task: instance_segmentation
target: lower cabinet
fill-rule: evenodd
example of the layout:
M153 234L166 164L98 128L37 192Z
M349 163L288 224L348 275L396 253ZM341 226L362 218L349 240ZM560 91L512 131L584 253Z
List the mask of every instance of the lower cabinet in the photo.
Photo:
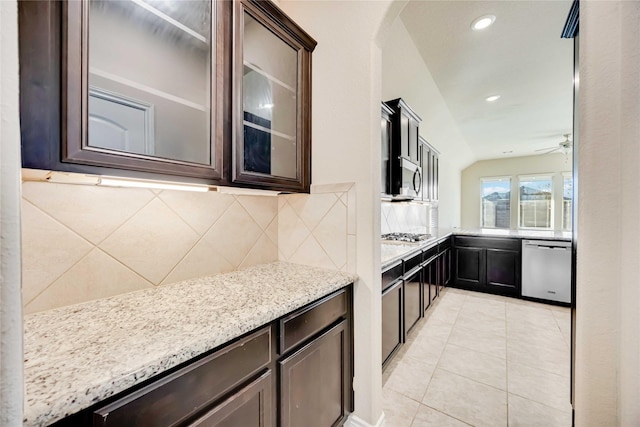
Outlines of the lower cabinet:
M510 296L521 296L521 240L509 238L461 237L455 236L454 241L453 254L454 274L452 286L477 291Z
M272 397L273 381L271 369L233 395L219 404L199 418L186 425L196 427L234 427L238 426L249 427L269 427L273 426L272 408Z
M384 291L382 295L382 357L383 367L385 367L391 359L392 355L399 349L402 344L403 333L402 320L403 288L401 279Z
M437 261L437 256L434 255L425 261L423 265L422 277L423 281L423 299L424 303L423 307L425 311L434 303L438 295L438 289L437 280L438 276Z
M281 393L280 410L282 427L325 427L341 425L350 409L351 398L350 387L351 355L349 350L350 340L347 321L344 320L313 341L279 363Z
M424 316L425 311L432 305L444 286L449 283L451 275L451 240L447 238L437 244L419 251L415 251L403 259L388 267L382 273L382 338L382 365L383 369L387 366L395 354Z
M124 426L165 427L170 426L267 427L277 426L288 427L306 426L328 427L342 425L353 408L352 286L350 285L242 337L234 342L185 364L130 391L126 391L58 422L56 426Z
M405 275L404 284L404 334L406 338L422 316L422 280L421 267L419 266Z

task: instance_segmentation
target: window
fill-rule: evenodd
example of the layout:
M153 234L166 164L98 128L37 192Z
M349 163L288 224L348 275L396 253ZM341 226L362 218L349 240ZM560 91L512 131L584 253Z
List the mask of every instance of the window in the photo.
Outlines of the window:
M511 182L510 178L485 178L481 180L481 227L486 228L510 228L510 198Z
M565 174L563 176L563 190L562 213L562 231L572 231L572 224L573 182L571 174Z
M527 176L519 178L519 228L551 229L553 225L553 182L551 176Z

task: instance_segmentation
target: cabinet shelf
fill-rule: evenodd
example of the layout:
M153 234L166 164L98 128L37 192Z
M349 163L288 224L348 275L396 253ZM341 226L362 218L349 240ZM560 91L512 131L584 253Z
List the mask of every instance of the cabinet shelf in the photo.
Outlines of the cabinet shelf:
M256 72L265 77L270 81L275 83L291 92L295 94L297 90L292 86L285 83L273 76L264 71L257 66L245 60L243 63L245 67L246 67Z
M185 33L202 42L208 45L209 41L208 38L161 11L143 0L128 0L132 3L144 9L166 22L179 29Z
M242 120L244 125L270 134L276 136L292 141L295 143L296 137L291 135L285 134L259 125L246 120Z

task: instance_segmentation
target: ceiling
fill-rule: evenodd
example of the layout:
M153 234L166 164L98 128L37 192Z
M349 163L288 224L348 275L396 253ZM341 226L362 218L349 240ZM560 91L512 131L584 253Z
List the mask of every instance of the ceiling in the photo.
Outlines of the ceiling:
M571 0L557 1L436 1L410 0L401 14L401 18L440 90L459 129L478 159L485 159L539 154L534 150L557 146L572 129L572 116L573 40L561 39L560 35L571 6ZM494 24L485 30L471 31L471 24L476 18L489 14L497 16ZM488 102L484 99L491 95L501 95L496 102Z

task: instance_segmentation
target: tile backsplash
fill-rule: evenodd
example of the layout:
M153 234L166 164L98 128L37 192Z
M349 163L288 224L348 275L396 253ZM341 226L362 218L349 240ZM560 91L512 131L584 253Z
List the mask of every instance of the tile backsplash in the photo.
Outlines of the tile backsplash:
M433 225L432 217L434 214L434 208L429 204L409 202L389 202L383 201L381 204L381 234L396 232L419 233L429 233Z
M326 186L313 194L269 196L121 188L28 181L23 183L22 220L23 238L23 297L26 314L196 277L230 271L252 265L280 260L345 270L353 263L348 262L349 251L355 261L355 234L348 235L350 185Z

